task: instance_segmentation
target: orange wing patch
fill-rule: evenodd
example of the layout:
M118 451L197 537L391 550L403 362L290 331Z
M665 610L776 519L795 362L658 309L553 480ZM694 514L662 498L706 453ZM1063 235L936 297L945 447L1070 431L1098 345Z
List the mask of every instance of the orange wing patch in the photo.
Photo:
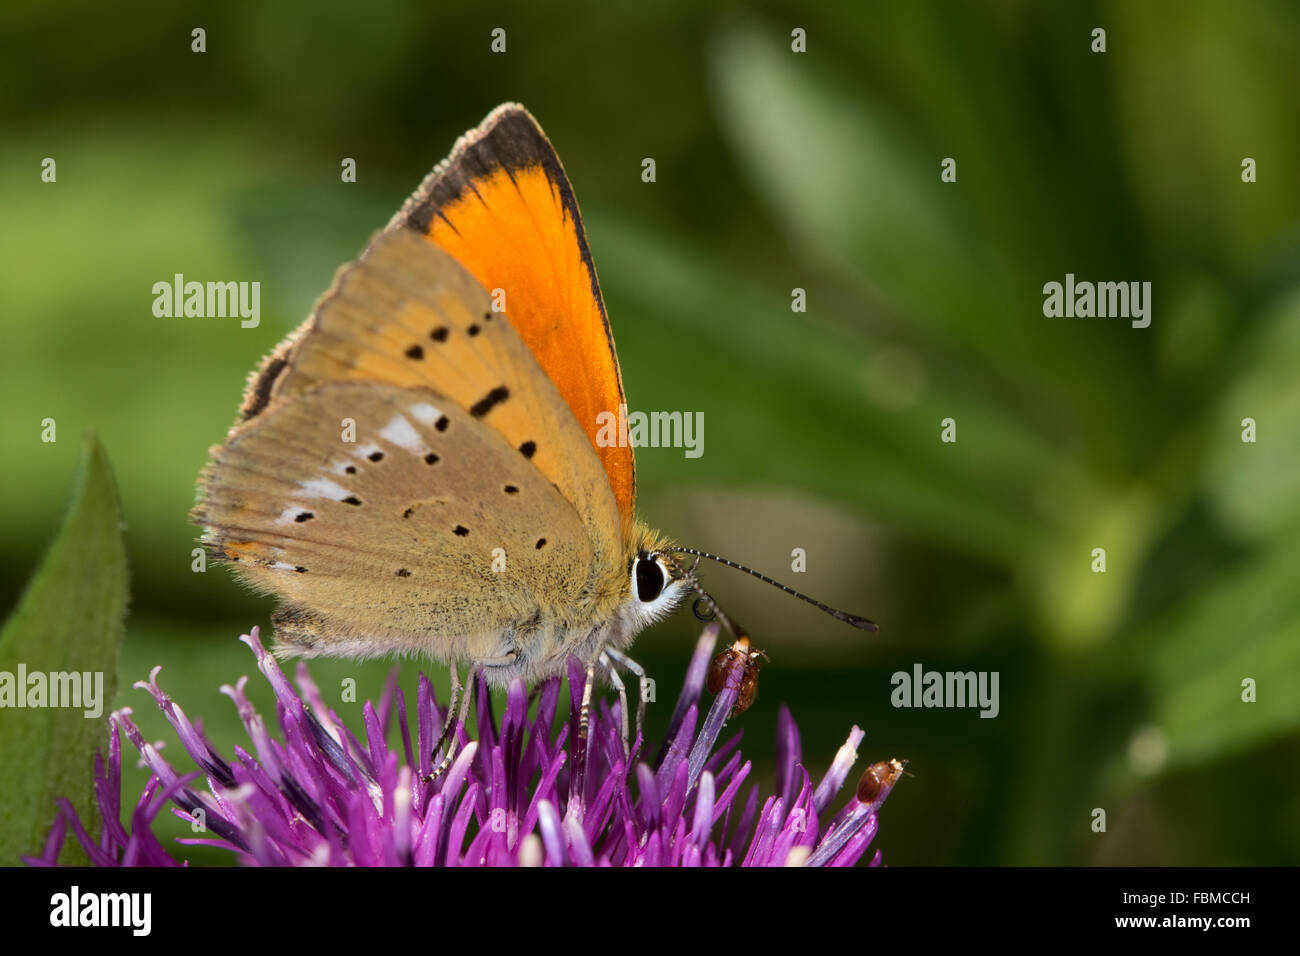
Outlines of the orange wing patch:
M437 167L389 226L415 229L457 259L489 291L504 290L507 317L571 409L601 459L625 526L630 521L635 499L635 469L632 448L597 445L600 413L617 413L624 400L617 355L576 200L555 151L532 116L521 106L508 104L493 111L480 127L460 140L449 158Z

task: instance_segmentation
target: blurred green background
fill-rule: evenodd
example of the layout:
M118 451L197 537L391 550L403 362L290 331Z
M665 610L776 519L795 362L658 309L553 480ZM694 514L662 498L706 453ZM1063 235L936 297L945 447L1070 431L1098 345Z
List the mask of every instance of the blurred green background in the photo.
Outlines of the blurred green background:
M758 705L736 722L768 788L778 701L792 707L813 775L820 774L855 721L867 730L860 764L897 755L912 763L884 813L878 843L890 864L1300 863L1300 178L1300 8L1291 3L1148 3L532 4L246 3L185 13L162 1L119 6L10 0L0 12L0 322L3 328L0 606L11 607L61 517L83 430L96 428L115 466L126 516L132 591L118 700L183 763L148 696L129 685L160 663L162 685L229 750L244 735L218 686L256 669L236 635L268 619L271 602L246 595L223 569L191 572L193 479L233 419L245 377L464 132L501 101L520 100L538 117L564 160L583 210L633 408L703 411L706 453L640 449L640 510L681 542L722 553L884 624L882 636L864 636L725 568L707 568L707 584L771 656ZM179 271L188 278L261 281L262 326L244 331L235 320L154 318L151 286ZM1044 318L1042 285L1070 273L1087 280L1151 281L1154 321L1141 331L1118 319ZM891 673L925 669L999 671L1001 714L891 708ZM651 732L663 729L698 624L685 612L641 637L634 654L661 682ZM362 697L377 696L388 666L312 662L323 689L356 676ZM339 181L343 157L357 159L358 183ZM57 160L57 184L40 182L42 158ZM957 183L940 182L942 158L957 159ZM507 53L489 52L494 27L507 29ZM192 28L207 30L207 53L190 52ZM57 419L58 443L39 441L45 417ZM1257 420L1258 443L1241 442L1242 418ZM1258 183L1241 182L1242 158L1258 162ZM957 420L957 443L939 441L943 418ZM1107 573L1091 573L1094 547L1107 549ZM1107 52L1090 52L1094 27L1107 29ZM807 290L807 313L790 311L793 288ZM1258 702L1240 701L1245 677L1258 681ZM795 547L807 551L807 573L790 573ZM641 182L642 158L656 159L657 182ZM1107 833L1091 831L1094 807L1107 809ZM793 28L807 31L807 53L791 52Z

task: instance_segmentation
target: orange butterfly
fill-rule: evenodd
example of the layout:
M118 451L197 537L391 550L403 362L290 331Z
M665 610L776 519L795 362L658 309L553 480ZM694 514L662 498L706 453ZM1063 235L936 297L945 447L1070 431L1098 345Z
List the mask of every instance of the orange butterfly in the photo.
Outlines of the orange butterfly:
M596 664L618 662L645 677L622 652L645 626L671 611L693 587L714 613L720 613L676 555L714 556L674 546L635 515L635 469L632 448L598 441L602 413L617 414L624 398L617 356L576 200L555 151L532 116L519 105L503 105L460 142L357 261L343 268L306 322L275 349L250 380L239 421L212 454L194 514L212 555L232 563L245 582L281 598L273 619L280 653L364 657L412 651L451 663L468 659L495 684L560 675L570 654L587 663L589 683ZM811 602L860 628L874 625Z

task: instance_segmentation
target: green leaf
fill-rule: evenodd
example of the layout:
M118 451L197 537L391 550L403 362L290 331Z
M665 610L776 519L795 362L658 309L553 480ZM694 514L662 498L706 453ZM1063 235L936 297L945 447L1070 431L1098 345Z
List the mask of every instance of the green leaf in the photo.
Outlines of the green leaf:
M1245 363L1239 375L1224 391L1200 432L1207 438L1207 462L1202 477L1209 503L1225 531L1240 541L1264 543L1282 536L1292 536L1300 518L1300 486L1294 479L1300 464L1300 381L1294 373L1300 361L1300 290L1290 290L1274 307L1254 320L1257 331L1244 347ZM1254 420L1257 431L1253 443L1241 440L1247 418Z
M56 814L56 798L68 797L92 835L98 830L99 817L93 801L92 758L106 737L107 715L116 691L118 657L123 637L128 594L127 567L118 494L106 455L94 435L86 436L70 507L60 531L0 635L0 671L15 678L21 666L28 675L67 672L90 673L92 682L103 680L92 706L6 708L0 722L0 865L17 864L19 855L38 853ZM62 862L84 862L80 849L66 842ZM18 697L27 701L27 687L15 687Z
M992 157L961 159L976 188L940 180L940 160L961 150L945 138L929 143L907 116L888 109L889 98L870 88L850 88L811 59L791 54L774 30L741 20L720 30L712 50L719 121L740 165L791 241L792 253L819 271L824 268L867 306L859 310L878 339L882 331L904 337L930 354L935 364L1002 397L1006 417L1021 419L1016 428L1033 429L1042 445L1062 445L1072 433L1083 435L1090 459L1115 480L1128 476L1126 442L1143 451L1149 443L1139 415L1158 417L1159 408L1140 384L1150 376L1140 350L1127 346L1116 325L1099 335L1096 324L1043 321L1044 280L1062 280L1069 262L1090 262L1095 253L1084 234L1032 226L1029 248L1009 241L977 197L994 191L1033 206L1041 180L1015 181L1015 167ZM1097 368L1108 370L1105 390L1097 387ZM1101 241L1114 247L1113 234L1104 231ZM1116 415L1123 415L1128 427L1116 429Z
M738 22L723 30L714 48L714 75L723 126L736 149L736 157L798 245L849 273L867 275L896 301L918 307L915 314L949 322L950 311L940 307L958 289L965 300L984 285L951 216L951 204L940 183L938 161L915 144L880 109L821 76L803 69L768 33L750 22ZM942 263L946 282L934 282L935 263Z
M1168 770L1205 762L1300 728L1300 592L1295 587L1295 569L1300 561L1300 540L1290 536L1220 581L1217 586L1188 602L1158 628L1151 644L1148 678L1153 691L1153 720L1167 742ZM1243 679L1256 681L1256 702L1243 702Z

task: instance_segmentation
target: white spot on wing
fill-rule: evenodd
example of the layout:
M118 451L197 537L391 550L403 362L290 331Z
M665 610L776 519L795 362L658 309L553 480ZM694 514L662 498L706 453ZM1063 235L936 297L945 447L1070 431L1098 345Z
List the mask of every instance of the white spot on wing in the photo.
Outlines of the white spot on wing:
M353 454L361 458L366 458L371 454L375 452L382 452L383 449L379 446L374 444L368 444L359 447L353 451Z
M416 403L410 406L409 411L413 418L422 424L427 425L433 425L442 415L441 411L433 405L426 403Z
M317 478L298 482L301 496L324 498L339 501L352 496L352 492L344 488L329 478Z
M400 414L394 416L378 435L386 441L404 449L413 454L423 454L425 450L424 444L419 434L407 419Z
M292 506L284 510L279 517L275 520L275 524L280 525L295 523L297 515L302 513L302 507Z

